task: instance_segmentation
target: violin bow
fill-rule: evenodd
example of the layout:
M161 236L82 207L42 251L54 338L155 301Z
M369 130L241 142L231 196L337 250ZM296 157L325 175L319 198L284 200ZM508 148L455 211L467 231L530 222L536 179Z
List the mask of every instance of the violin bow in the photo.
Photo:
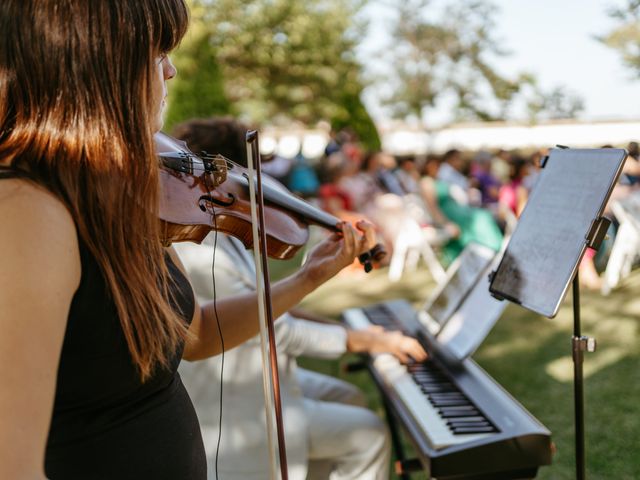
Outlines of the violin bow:
M254 253L254 258L256 269L256 286L260 323L260 331L263 362L263 382L265 397L265 406L270 456L271 478L275 480L277 476L277 468L275 462L275 449L273 439L273 412L275 412L281 480L288 480L288 474L285 441L282 414L282 408L276 345L269 276L263 196L259 150L258 132L253 130L246 133L248 177L252 222ZM266 333L268 333L268 354L267 347ZM270 370L270 378L266 370ZM254 180L254 168L256 180Z

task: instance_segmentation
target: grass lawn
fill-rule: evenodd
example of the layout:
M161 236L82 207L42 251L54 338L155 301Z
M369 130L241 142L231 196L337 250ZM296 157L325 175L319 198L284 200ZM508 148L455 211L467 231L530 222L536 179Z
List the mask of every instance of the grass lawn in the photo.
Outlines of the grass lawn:
M585 392L587 477L591 479L640 479L640 331L640 271L636 271L607 297L585 291L581 291L582 333L597 338L598 348L595 353L587 354L585 362ZM552 466L541 468L537 479L574 479L573 370L570 341L573 325L571 294L569 294L556 319L548 319L511 304L473 358L552 432L557 451ZM338 276L308 297L303 306L336 319L343 309L393 298L405 298L419 305L435 285L426 271L407 273L400 283L391 284L386 277L386 269L368 275L356 273ZM341 366L354 359L347 357L336 363L302 358L300 362L305 367L342 377L359 385L367 394L372 408L382 414L378 393L366 372L343 374ZM278 277L296 263L273 264L272 277Z

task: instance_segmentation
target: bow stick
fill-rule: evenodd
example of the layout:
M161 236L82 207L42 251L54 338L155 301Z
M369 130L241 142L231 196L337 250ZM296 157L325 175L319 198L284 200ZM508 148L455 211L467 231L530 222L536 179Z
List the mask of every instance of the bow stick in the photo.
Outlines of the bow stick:
M275 480L277 473L275 462L275 449L273 443L273 411L275 410L280 468L282 480L288 480L288 476L279 377L273 316L268 265L264 208L262 189L261 168L259 154L258 132L254 130L246 133L247 151L248 179L251 208L254 254L256 269L256 287L260 321L261 344L263 360L263 378L269 447L271 463L271 478ZM267 342L265 338L265 329L268 334L268 351L269 363L266 362L267 352ZM270 371L270 383L267 377L267 366ZM253 179L254 173L254 168L257 181Z

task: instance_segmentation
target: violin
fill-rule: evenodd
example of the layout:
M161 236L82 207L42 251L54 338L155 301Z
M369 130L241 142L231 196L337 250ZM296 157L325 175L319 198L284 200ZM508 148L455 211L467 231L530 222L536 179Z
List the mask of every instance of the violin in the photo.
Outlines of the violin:
M200 243L211 230L221 231L239 239L247 249L253 247L249 193L249 179L247 169L220 155L211 155L205 152L198 156L189 150L185 143L159 131L155 136L156 149L161 160L160 179L161 186L160 215L163 225L163 241L167 245L173 242L188 241ZM277 181L265 176L262 187L265 205L265 219L268 257L279 259L290 259L309 240L309 225L317 225L333 232L341 232L341 220L295 196ZM387 253L379 243L370 251L359 257L368 272L371 268L371 260L380 261Z

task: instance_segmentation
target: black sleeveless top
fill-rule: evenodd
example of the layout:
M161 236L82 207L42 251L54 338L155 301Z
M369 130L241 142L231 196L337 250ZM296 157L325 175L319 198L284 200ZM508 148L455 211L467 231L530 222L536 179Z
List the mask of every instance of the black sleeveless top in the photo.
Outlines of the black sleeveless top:
M80 285L72 300L59 364L53 412L45 458L45 473L49 480L147 480L206 480L206 459L196 413L177 372L184 345L180 346L171 359L169 370L158 366L152 377L142 383L129 352L114 304L98 264L81 240L79 244L82 269ZM173 307L189 323L194 312L194 296L188 281L167 255L166 260L172 280L172 290L176 301ZM23 176L0 170L0 178Z

